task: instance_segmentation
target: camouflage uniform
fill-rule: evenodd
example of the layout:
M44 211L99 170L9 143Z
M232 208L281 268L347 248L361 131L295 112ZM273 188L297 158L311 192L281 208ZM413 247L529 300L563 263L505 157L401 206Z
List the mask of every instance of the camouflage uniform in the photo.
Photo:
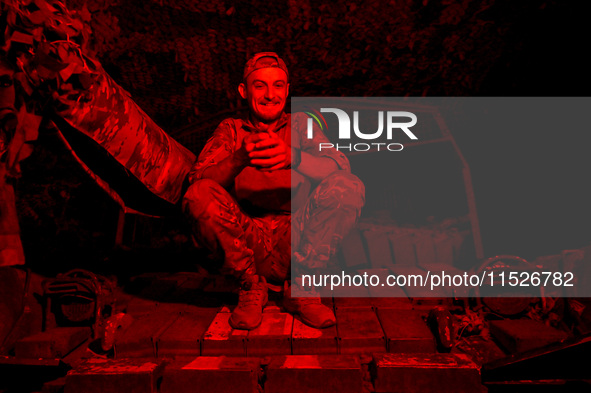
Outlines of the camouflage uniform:
M283 114L274 130L289 145L313 155L329 157L337 163L339 169L324 179L312 189L313 185L310 180L297 172L286 169L269 172L263 172L253 167L246 167L236 178L230 190L225 189L214 181L201 178L205 169L218 163L240 148L243 138L251 132L258 132L248 120L227 119L220 124L204 148L189 175L190 186L184 196L183 208L191 222L196 243L206 247L216 256L224 260L222 271L239 277L245 274L259 274L271 281L281 282L289 277L291 260L295 260L294 268L324 268L341 240L356 222L364 202L364 186L358 178L350 173L349 162L343 154L334 150L318 151L318 143L329 141L316 127L313 139L308 140L305 135L306 116L297 113L292 120L290 115ZM292 134L292 125L297 132ZM296 249L291 251L291 243Z

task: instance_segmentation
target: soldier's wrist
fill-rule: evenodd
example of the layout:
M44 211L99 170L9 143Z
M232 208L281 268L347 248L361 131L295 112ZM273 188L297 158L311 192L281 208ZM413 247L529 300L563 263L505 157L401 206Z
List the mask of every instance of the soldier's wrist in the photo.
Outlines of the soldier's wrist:
M291 151L291 159L290 168L294 170L298 169L301 163L302 158L300 149L294 148L292 146Z

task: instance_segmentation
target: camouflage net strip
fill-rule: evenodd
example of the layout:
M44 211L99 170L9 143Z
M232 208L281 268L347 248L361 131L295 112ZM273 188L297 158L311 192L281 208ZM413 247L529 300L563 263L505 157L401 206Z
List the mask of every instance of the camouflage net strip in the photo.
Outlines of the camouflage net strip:
M39 125L41 115L58 116L76 130L91 138L132 175L141 181L152 193L169 202L174 203L180 200L182 183L195 158L194 154L172 139L143 112L125 91L107 75L99 62L91 57L88 45L89 27L82 20L86 18L84 12L70 12L58 1L35 0L31 1L2 1L2 16L6 23L3 50L8 61L14 61L17 72L15 78L19 82L22 102L21 109L37 121L19 121L20 128L26 128L21 132L17 132L11 143L13 152L10 166L17 172L16 166L28 150L26 142L32 140Z

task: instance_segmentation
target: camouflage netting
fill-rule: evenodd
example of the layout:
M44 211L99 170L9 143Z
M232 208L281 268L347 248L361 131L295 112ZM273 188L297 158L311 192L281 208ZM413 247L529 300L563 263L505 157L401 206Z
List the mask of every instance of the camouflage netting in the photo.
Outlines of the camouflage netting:
M404 0L396 1L370 0L358 5L343 1L323 0L291 0L284 2L249 0L235 2L216 0L199 1L185 0L71 0L66 3L70 9L79 10L92 27L95 50L104 67L116 81L132 93L134 100L162 127L195 152L199 150L223 111L232 111L241 106L236 90L245 60L256 51L273 50L283 56L290 68L293 95L306 96L320 95L325 96L469 95L476 94L492 66L507 49L508 42L515 48L515 31L524 21L543 11L550 12L556 1L460 0L431 1L425 0ZM189 139L187 133L194 130L198 133Z
M123 193L128 193L128 183L139 181L142 189L172 204L177 203L182 195L181 186L196 156L172 139L149 118L128 95L103 69L93 56L88 44L89 28L83 21L89 18L88 12L67 10L59 1L29 0L2 0L0 12L3 42L1 58L14 72L13 79L18 83L11 83L10 71L5 75L4 90L14 84L18 87L2 91L3 97L16 97L6 100L12 112L19 108L15 130L1 130L6 152L7 173L13 177L19 177L19 163L31 153L31 144L36 138L40 123L50 120L57 125L66 143L80 163L98 183L124 207L133 199L143 199L133 192L135 198L121 198ZM106 163L115 161L112 171L105 171ZM123 184L125 189L114 190L116 184ZM115 180L118 172L121 180Z

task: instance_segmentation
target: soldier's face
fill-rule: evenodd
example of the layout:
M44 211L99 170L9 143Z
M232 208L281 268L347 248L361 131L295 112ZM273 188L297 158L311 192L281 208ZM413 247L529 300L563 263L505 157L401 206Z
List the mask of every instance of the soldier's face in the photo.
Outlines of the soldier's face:
M239 87L239 91L242 97L247 100L251 112L257 120L266 123L271 123L279 118L284 108L289 90L289 86L286 73L279 68L269 67L257 70L251 73L247 79L246 84L242 83Z

